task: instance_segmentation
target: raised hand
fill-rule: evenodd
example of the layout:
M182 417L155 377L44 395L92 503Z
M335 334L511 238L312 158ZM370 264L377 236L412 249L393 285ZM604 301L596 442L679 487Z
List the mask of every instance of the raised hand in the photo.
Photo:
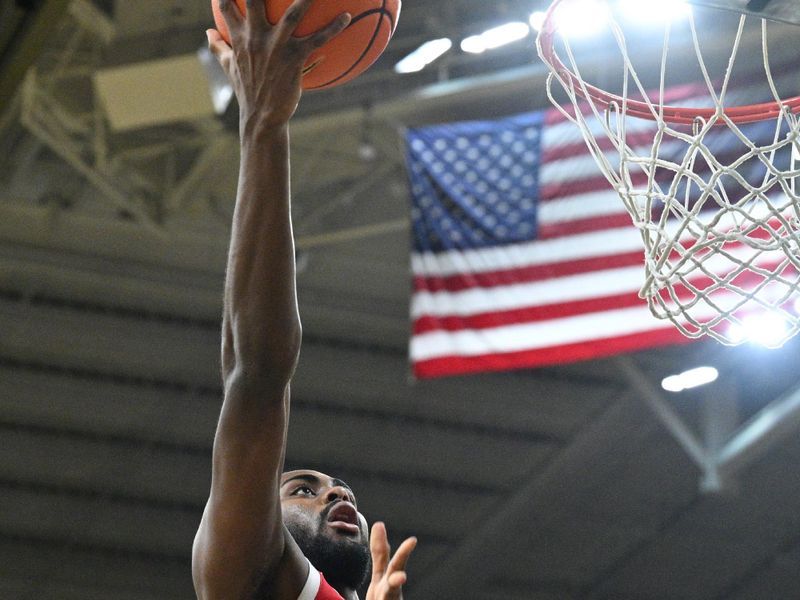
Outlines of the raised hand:
M372 576L365 600L403 600L402 587L407 581L406 565L411 554L417 544L417 539L413 537L405 540L398 549L394 556L390 558L391 551L384 523L378 522L373 525L370 538L370 549L372 557Z
M299 38L292 35L314 0L295 0L275 26L267 21L264 0L247 0L247 15L243 15L233 0L217 0L230 34L231 44L226 43L219 32L213 28L207 31L209 47L226 72L237 96L240 108L240 122L242 133L285 125L295 112L302 92L301 83L303 67L309 55L345 29L350 21L351 16L345 12L323 29L309 36Z

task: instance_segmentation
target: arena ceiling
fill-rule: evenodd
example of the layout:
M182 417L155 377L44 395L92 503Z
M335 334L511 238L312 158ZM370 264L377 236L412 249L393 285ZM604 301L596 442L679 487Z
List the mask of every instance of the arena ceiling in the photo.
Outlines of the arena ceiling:
M413 381L408 369L408 203L401 139L402 128L427 123L498 116L545 107L544 73L530 40L479 58L456 52L433 68L400 78L391 68L398 59L431 37L462 37L543 7L544 2L456 0L438 3L406 0L396 38L380 63L351 85L306 97L293 126L294 208L299 250L299 293L306 340L295 384L288 466L310 466L342 477L354 487L368 519L385 519L395 542L412 533L421 539L412 562L407 597L413 600L672 600L764 600L796 597L800 581L800 441L796 435L797 341L775 352L700 343L560 367L433 381ZM208 491L212 437L221 399L218 359L222 280L237 169L237 142L229 117L220 119L185 101L196 117L166 124L153 122L115 130L97 82L116 69L185 57L201 48L211 12L206 3L171 0L73 2L47 37L25 49L34 66L0 115L0 524L0 598L47 600L174 600L192 598L189 562L191 543ZM719 384L667 398L660 378L702 363L713 363L722 373ZM708 464L732 439L744 445L715 481ZM766 426L768 437L736 437Z

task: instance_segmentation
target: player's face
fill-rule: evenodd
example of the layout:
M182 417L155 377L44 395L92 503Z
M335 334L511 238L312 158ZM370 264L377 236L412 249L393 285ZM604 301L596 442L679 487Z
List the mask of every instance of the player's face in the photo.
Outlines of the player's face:
M304 470L287 472L282 476L281 499L284 519L307 524L315 528L319 533L328 537L350 539L356 541L367 539L367 523L363 515L358 512L356 498L352 490L345 482L316 471Z
M355 496L349 486L342 481L316 471L303 470L284 473L282 477L280 496L284 523L299 547L317 569L323 572L331 585L339 589L338 583L343 588L356 589L367 575L369 567L369 545L366 519L358 512Z

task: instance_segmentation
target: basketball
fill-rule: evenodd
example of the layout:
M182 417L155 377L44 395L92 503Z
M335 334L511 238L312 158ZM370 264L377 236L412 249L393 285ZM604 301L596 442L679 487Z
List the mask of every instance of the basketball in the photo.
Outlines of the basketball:
M396 28L402 0L316 0L295 31L295 36L302 37L312 34L328 25L341 13L349 12L353 19L345 31L314 52L305 64L302 85L304 90L318 90L341 85L357 77L376 61L386 48ZM264 0L269 23L276 24L291 4L293 0ZM219 10L217 0L212 0L212 8L217 29L225 40L230 42L229 32L223 16ZM245 0L235 0L243 15L246 11Z

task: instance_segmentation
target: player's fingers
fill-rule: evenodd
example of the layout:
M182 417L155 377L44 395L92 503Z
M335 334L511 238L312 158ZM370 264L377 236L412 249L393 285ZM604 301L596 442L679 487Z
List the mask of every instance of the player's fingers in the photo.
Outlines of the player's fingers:
M392 592L399 592L401 587L406 583L407 579L407 573L404 571L400 571L393 573L387 577L387 582L389 587Z
M310 8L314 0L295 0L289 7L284 14L277 26L278 33L277 36L280 42L284 42L290 38Z
M389 573L405 571L408 560L410 556L417 544L417 538L413 537L405 540L400 546L388 565L387 569Z
M241 28L244 18L235 2L232 0L214 0L218 3L218 7L225 21L232 38L237 36Z
M313 34L300 40L307 43L309 52L320 47L344 31L350 23L352 18L349 13L342 13L324 28Z
M390 547L388 541L385 525L381 522L376 522L372 528L370 539L370 550L372 558L372 567L373 579L378 579L382 577L386 570L389 560Z
M247 13L245 18L248 26L255 30L265 30L271 27L266 14L266 5L265 0L246 0Z
M208 41L208 45L209 49L219 62L221 61L227 52L231 51L231 48L227 42L223 39L221 34L215 29L208 29L206 33Z

